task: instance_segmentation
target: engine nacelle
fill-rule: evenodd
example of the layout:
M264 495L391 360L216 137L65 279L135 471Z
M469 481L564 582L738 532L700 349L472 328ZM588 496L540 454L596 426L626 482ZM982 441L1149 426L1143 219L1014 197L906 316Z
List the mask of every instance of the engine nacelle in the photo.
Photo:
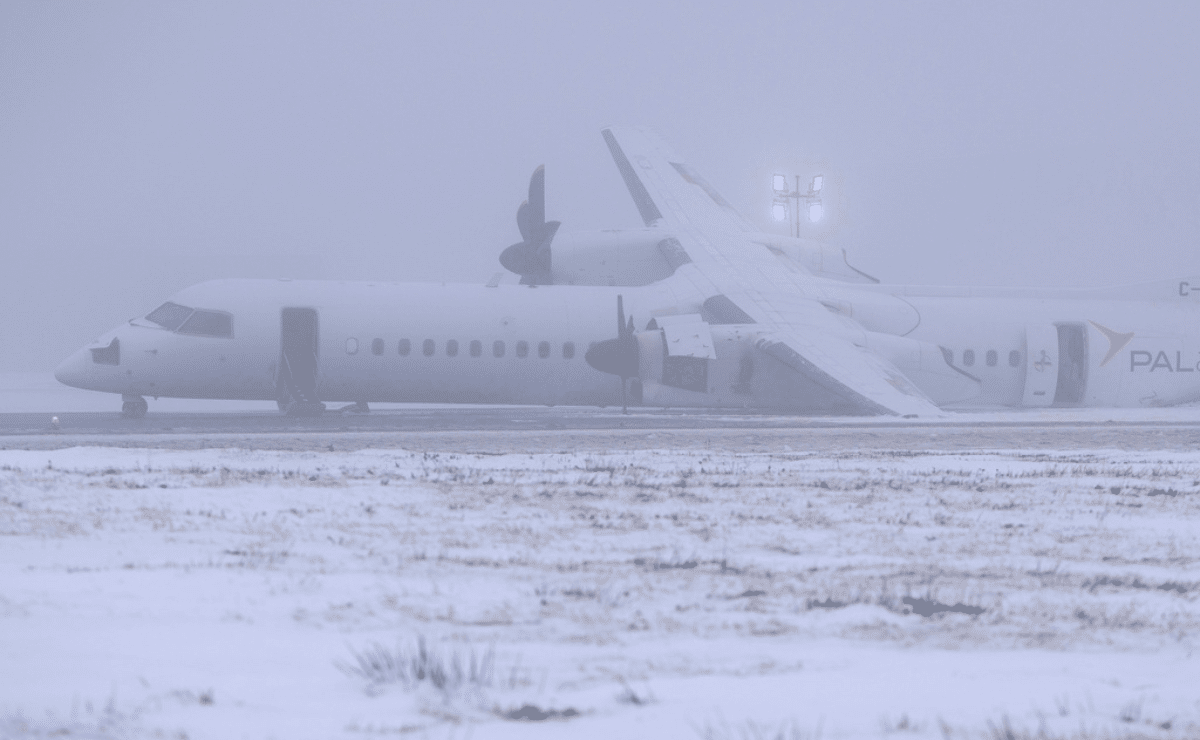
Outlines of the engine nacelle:
M875 284L879 280L851 266L844 249L807 239L764 233L751 235L754 241L767 247L776 253L784 256L799 264L814 275L842 282Z
M919 326L921 319L920 314L913 305L901 297L887 293L846 288L839 291L837 297L820 301L826 308L837 314L854 320L869 332L874 332L902 336L912 331Z
M558 235L553 246L552 280L554 284L614 286L643 286L665 279L673 273L675 268L664 255L658 245L669 236L658 229L613 230L594 232L566 232Z
M647 405L664 406L750 407L756 406L753 386L756 352L754 341L758 332L753 325L710 325L703 322L699 315L659 318L661 328L641 332L636 335L639 347L639 376L642 388L642 402Z
M670 277L679 265L672 242L676 243L670 233L657 228L588 232L561 232L554 237L550 279L553 284L618 286L642 286ZM815 276L851 283L876 283L876 279L849 266L844 249L807 240L768 234L757 234L752 238L781 255L798 263Z

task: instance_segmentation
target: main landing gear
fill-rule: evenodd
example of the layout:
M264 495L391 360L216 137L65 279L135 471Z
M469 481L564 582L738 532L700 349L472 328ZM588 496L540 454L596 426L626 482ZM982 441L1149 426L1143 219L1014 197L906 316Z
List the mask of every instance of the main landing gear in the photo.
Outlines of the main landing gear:
M148 410L148 403L143 397L135 395L122 395L123 402L121 415L125 418L136 419L140 419L144 417Z

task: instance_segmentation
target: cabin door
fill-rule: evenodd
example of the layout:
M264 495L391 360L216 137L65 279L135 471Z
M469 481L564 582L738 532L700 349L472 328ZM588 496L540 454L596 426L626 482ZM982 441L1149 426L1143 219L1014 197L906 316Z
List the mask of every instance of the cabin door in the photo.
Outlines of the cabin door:
M317 395L317 387L319 368L319 320L317 310L310 308L294 308L288 307L281 310L281 350L277 383L279 409L293 415L311 415L325 410Z
M1058 406L1078 406L1084 404L1088 374L1088 351L1087 332L1083 324L1065 323L1056 325L1059 350L1059 362L1054 402Z
M1026 329L1025 358L1025 378L1022 405L1029 407L1047 407L1054 403L1058 383L1059 345L1058 329L1053 324L1029 325Z

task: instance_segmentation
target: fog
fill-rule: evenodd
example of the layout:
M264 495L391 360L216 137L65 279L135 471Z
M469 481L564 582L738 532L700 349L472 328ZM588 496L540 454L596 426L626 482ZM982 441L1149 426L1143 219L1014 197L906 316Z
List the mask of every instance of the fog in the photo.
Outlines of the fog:
M548 216L572 230L638 226L641 222L598 132L606 124L653 125L744 214L769 229L770 173L827 175L830 218L810 234L847 248L855 265L889 282L1013 285L1098 285L1200 273L1194 246L1200 199L1200 144L1197 139L1198 8L1182 3L1145 7L1079 4L718 4L685 12L638 3L429 6L397 3L55 4L9 1L0 6L0 244L6 267L0 275L0 370L47 371L79 345L190 284L217 277L276 277L482 282L499 269L498 253L519 238L514 217L534 166L547 165Z

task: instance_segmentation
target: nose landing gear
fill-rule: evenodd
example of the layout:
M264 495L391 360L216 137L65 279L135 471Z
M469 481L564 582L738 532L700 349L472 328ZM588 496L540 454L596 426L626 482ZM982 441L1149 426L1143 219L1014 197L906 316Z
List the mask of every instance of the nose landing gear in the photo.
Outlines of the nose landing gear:
M122 395L123 402L121 415L125 418L136 419L144 418L148 410L148 403L143 397L134 395Z

